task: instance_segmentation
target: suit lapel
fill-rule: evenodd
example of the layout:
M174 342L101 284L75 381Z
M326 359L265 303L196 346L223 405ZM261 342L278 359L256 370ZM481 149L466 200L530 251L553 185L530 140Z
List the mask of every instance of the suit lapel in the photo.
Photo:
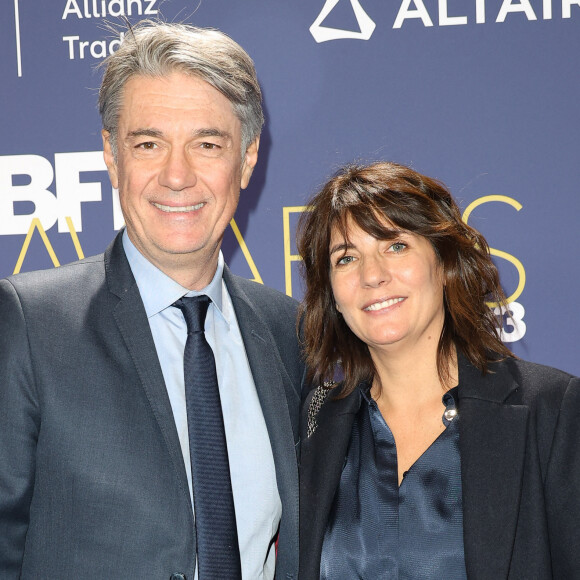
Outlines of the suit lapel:
M300 522L301 578L318 578L322 545L329 514L340 479L350 441L353 421L360 407L360 393L358 389L344 399L326 400L316 418L316 428L310 437L306 437L306 430L308 411L312 396L307 399L302 417L303 421L301 451L301 474L300 489L301 493Z
M296 414L293 408L298 409L299 403L298 396L286 371L275 342L268 327L259 315L259 305L252 303L237 280L226 267L224 271L224 277L234 308L271 443L275 466L278 488L283 506L283 513L279 537L286 542L296 542L296 546L284 545L285 553L297 555L298 519L298 475L296 449L299 435L297 417L293 424L290 419L291 413ZM291 567L298 569L297 556Z
M181 487L187 498L187 504L191 505L184 463L171 406L150 328L141 297L122 246L122 231L105 252L105 264L107 280L110 291L120 299L113 310L114 318L135 365L136 370L176 470Z
M236 279L226 266L224 270L224 277L236 314L256 388L269 431L272 438L271 430L281 432L285 443L281 445L280 451L287 452L289 448L288 441L298 442L298 426L293 426L290 420L291 413L288 404L288 398L292 404L292 408L298 407L299 403L296 392L287 373L269 328L259 314L260 305L252 303ZM296 453L292 446L292 455Z
M497 580L507 578L517 524L524 463L528 415L528 409L521 405L505 404L508 397L516 391L518 385L510 374L506 364L501 362L493 364L493 374L483 375L463 359L460 363L459 385L460 444L463 498L464 537L467 573L470 580Z

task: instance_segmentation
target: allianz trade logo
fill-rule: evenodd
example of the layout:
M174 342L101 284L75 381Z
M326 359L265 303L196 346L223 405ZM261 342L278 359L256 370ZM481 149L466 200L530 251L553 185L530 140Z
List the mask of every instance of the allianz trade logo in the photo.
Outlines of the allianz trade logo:
M317 43L333 40L346 39L369 40L376 28L376 24L365 11L358 0L326 0L320 13L310 28L310 32ZM519 13L519 18L524 18L530 21L538 20L538 16L544 20L551 20L553 16L553 8L557 5L562 10L555 16L564 19L572 18L572 6L576 17L580 15L580 0L542 0L541 7L536 6L535 11L531 0L502 0L494 22L504 23L508 14ZM448 7L448 0L437 0L437 26L466 25L470 21L480 24L486 23L486 0L472 0L474 5L471 11L471 16L463 15L450 15ZM402 0L392 28L397 29L401 28L405 20L412 19L419 19L425 27L431 27L435 25L425 5L425 0ZM351 8L357 23L358 30L352 30L328 26L323 24L329 16L341 1L350 3ZM541 0L534 0L535 5L539 4Z

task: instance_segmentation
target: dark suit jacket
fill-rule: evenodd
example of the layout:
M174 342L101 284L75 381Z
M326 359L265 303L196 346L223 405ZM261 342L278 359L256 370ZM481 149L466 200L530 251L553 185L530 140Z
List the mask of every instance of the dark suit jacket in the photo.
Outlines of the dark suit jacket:
M192 580L195 561L194 523L182 454L167 392L142 301L118 236L105 254L53 270L23 274L0 282L0 579L169 579L172 573L181 573ZM224 271L224 276L237 316L272 445L283 512L280 528L277 564L278 579L296 579L298 563L298 478L296 452L301 384L303 369L295 332L295 301L279 293Z
M564 580L580 579L580 380L558 370L512 359L492 364L493 374L483 375L465 361L460 362L459 388L460 446L463 500L464 540L467 575L470 580L542 580L554 578ZM329 511L339 482L349 442L353 419L360 406L360 395L358 389L348 397L337 400L327 397L319 412L312 406L309 420L308 411L314 393L307 399L303 413L301 456L300 509L300 580L318 580L322 543ZM307 438L308 422L315 432Z

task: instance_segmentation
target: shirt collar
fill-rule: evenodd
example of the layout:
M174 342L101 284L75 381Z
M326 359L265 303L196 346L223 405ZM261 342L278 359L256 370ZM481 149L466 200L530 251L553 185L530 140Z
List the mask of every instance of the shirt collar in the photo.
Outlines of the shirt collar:
M443 394L442 401L445 406L445 410L442 419L444 424L448 426L458 414L458 388L457 386L450 389ZM377 403L372 397L370 393L372 382L363 381L358 387L361 392L363 399L372 407L378 409Z
M372 384L370 381L362 381L358 386L358 388L361 392L364 399L365 400L369 403L373 400L370 394L370 392Z
M224 260L221 251L219 252L217 268L213 278L207 287L199 291L190 290L182 286L155 266L141 254L130 240L125 229L122 240L124 250L141 295L148 319L162 311L184 296L207 295L222 315L222 281L224 266Z
M458 388L457 386L445 392L442 396L442 401L446 407L454 407L458 405ZM361 392L364 399L368 402L373 401L370 391L373 383L366 381L362 381L358 386Z

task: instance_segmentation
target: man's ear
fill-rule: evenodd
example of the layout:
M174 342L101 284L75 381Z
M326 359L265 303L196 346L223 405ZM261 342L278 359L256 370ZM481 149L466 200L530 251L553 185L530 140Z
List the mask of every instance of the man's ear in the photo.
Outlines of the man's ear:
M250 143L246 151L242 165L241 180L241 188L244 189L248 186L253 171L258 159L258 152L260 140L259 136L251 143Z
M111 145L111 136L109 131L103 129L102 132L104 161L105 161L108 171L111 183L114 189L118 189L118 178L117 163L114 156Z

